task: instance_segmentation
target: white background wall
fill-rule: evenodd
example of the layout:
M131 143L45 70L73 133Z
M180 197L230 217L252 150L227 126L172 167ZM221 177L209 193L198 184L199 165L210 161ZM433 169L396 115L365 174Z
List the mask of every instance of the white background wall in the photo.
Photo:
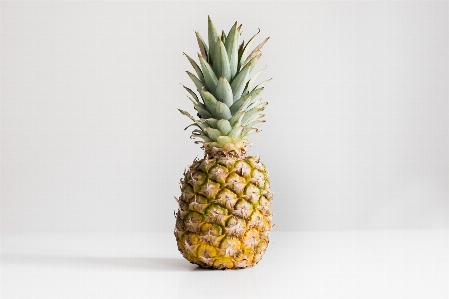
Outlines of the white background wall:
M201 151L182 129L190 123L175 108L192 110L180 83L192 85L184 72L190 67L182 52L195 56L197 46L193 29L206 36L208 13L219 27L227 32L236 19L242 23L246 41L260 27L262 37L271 36L259 66L269 65L261 79L274 77L262 96L270 102L266 112L268 120L261 134L254 137L250 154L260 154L269 168L275 197L273 207L277 230L296 230L449 227L449 2L404 2L238 2L189 3L185 2L1 2L1 227L3 232L50 231L68 232L91 231L171 231L174 225L173 211L177 206L172 196L180 194L178 183L184 169Z

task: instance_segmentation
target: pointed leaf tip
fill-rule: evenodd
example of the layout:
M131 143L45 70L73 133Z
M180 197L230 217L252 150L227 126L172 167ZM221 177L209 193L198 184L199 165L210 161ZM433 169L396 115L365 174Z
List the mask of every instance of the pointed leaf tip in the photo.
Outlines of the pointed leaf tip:
M239 43L240 35L237 28L237 23L236 21L234 25L230 30L226 40L225 45L229 61L231 72L231 80L236 76L238 65L238 59Z
M207 60L208 60L208 53L209 49L207 45L199 34L199 32L195 31L196 36L198 45L200 49L200 51L203 57Z

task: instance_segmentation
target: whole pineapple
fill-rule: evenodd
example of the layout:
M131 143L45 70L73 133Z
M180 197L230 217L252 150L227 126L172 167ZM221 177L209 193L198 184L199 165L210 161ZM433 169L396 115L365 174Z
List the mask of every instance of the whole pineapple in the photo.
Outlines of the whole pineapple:
M186 54L197 75L187 72L194 83L200 97L193 91L186 87L199 118L197 120L184 110L179 111L189 117L197 128L193 130L191 138L199 138L205 153L205 157L200 160L195 159L192 164L184 173L184 177L181 181L181 195L178 200L179 206L176 216L175 234L179 250L186 259L204 268L227 269L251 267L260 261L269 243L269 235L272 225L272 214L270 210L272 195L268 178L268 172L258 156L246 156L247 148L251 143L246 139L249 134L260 132L256 126L264 122L262 112L267 104L258 98L268 80L256 85L255 81L262 70L253 74L253 70L261 56L261 48L269 38L264 40L250 52L250 47L258 33L253 36L248 42L239 44L242 28L235 23L227 35L224 32L219 36L209 16L208 23L208 45L196 31L196 35L201 54L198 54L200 66Z

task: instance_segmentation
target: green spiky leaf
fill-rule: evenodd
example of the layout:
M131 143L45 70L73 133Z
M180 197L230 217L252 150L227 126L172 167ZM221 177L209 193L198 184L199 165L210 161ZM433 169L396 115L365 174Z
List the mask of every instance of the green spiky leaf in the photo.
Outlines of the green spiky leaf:
M218 82L218 80L214 72L208 62L200 55L198 55L200 61L201 67L203 73L206 86L208 90L214 93Z
M184 130L186 130L190 127L192 126L196 126L202 130L203 128L197 123L193 123L184 128Z
M249 110L255 107L261 103L262 99L263 98L260 98L255 101L251 101L249 105L247 106L247 110Z
M256 90L261 88L263 89L266 84L273 79L271 78L269 79L268 79L255 86L251 92L255 91Z
M195 141L196 144L201 143L209 142L211 141L210 138L207 137L207 136L200 134L192 134L191 136L192 140L194 138L200 138L204 141L200 142L201 141Z
M204 85L203 84L195 75L188 71L186 71L186 72L194 83L198 91L202 89Z
M266 122L266 120L257 119L255 120L254 120L250 122L248 122L247 126L251 126L252 127L257 126L261 124Z
M195 122L184 129L185 130L189 127L193 125L195 125L202 129L203 129L210 126L204 121L200 120L193 119L195 118L186 111L179 109L178 109L181 113L191 119L191 120Z
M249 127L245 127L242 131L241 135L243 136L241 137L245 137L252 134L260 132L261 130L257 128Z
M243 117L246 112L246 110L242 110L234 114L230 120L229 118L229 121L232 127L239 126L241 125L241 121Z
M231 87L233 91L233 100L234 102L238 100L241 96L246 85L247 80L250 70L251 62L250 62L240 71L231 83Z
M180 109L177 110L181 112L180 113L186 116L193 121L195 121L194 117L187 112L187 111Z
M210 112L203 108L199 106L196 106L194 107L197 112L198 110L198 112L201 116L201 118L205 119L213 117L212 116L212 114Z
M251 64L250 67L250 72L251 74L253 70L257 64L259 60L262 55L262 53L260 53L258 54L254 57L251 59L249 63Z
M200 102L198 97L195 92L194 92L189 88L183 85L182 85L186 90L196 101L198 103Z
M230 137L226 136L219 136L217 139L217 144L218 142L219 146L223 147L226 143L231 143L232 141L232 140Z
M255 48L254 49L246 58L242 65L244 65L257 55L259 54L261 49L264 45L269 39L271 37L268 37L265 39Z
M192 66L197 74L200 81L204 82L204 79L203 74L200 68L194 60L189 56L185 53L183 53L189 61Z
M209 92L204 89L203 88L200 92L206 107L209 112L214 116L216 115L217 100L216 99L213 95L213 94Z
M194 107L195 110L199 111L203 111L203 110L207 111L207 109L205 105L201 103L193 103Z
M215 27L209 15L208 17L208 32L209 52L209 62L213 63L213 56L215 55L215 51L218 35Z
M234 114L242 110L246 109L250 103L252 96L251 94L248 94L243 96L230 107L232 114Z
M222 29L221 39L224 44L226 40L226 35L224 31Z
M217 141L217 138L220 136L222 136L222 134L220 130L212 128L205 128L204 131L208 137L209 137L211 141Z
M259 95L263 90L263 88L259 88L246 95L243 96L230 107L231 111L234 114L238 112L236 111L242 110L241 107L246 107L250 104L257 100L257 98ZM251 100L248 102L246 102L248 98ZM246 106L242 106L245 104L246 103Z
M247 109L249 110L255 108L263 108L267 106L268 104L268 102L261 102L262 99L260 99L260 100L256 102L251 104Z
M213 64L213 69L216 75L219 76L224 76L229 82L231 79L231 72L229 63L229 59L224 45L220 38L218 38L217 41L216 47Z
M218 120L214 118L209 118L207 119L206 120L206 121L211 127L216 128L217 128L217 124Z
M240 137L241 133L243 129L243 126L238 126L234 127L228 135L230 138L235 139L239 137Z
M217 123L217 128L224 134L222 135L227 135L232 129L231 125L229 121L225 119L220 119Z
M254 116L255 118L259 117L259 116L264 109L265 108L254 108L252 109L247 111L244 116L242 120L242 124L245 125L250 122L253 118Z
M225 77L221 76L218 81L216 92L217 99L225 104L230 107L233 103L233 96L232 89L228 81Z
M225 119L229 120L232 116L232 114L229 108L226 104L223 103L218 101L216 105L216 110L214 115L216 118Z
M239 64L239 68L240 68L242 64L246 59L247 56L249 52L249 49L257 36L260 32L260 29L258 29L258 32L249 40L247 44L243 46L239 52L239 56L238 58Z
M199 33L195 31L196 36L199 47L200 48L200 52L203 57L207 62L208 60L208 54L209 50L207 45L199 34Z
M238 46L239 41L240 33L237 28L237 22L235 22L228 35L225 43L225 47L228 55L230 65L231 73L231 79L234 78L237 72L238 64L238 50L239 44Z
M252 77L247 83L244 90L243 94L246 94L250 92L253 88L258 77L266 68L265 66L264 68L260 70L255 74Z

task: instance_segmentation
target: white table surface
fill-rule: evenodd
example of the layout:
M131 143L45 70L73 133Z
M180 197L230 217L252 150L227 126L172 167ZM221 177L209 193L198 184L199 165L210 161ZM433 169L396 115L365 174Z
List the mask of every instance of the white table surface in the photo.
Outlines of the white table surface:
M429 298L434 299L449 298L449 231L441 229L424 230L313 231L299 232L273 232L268 250L261 262L252 269L228 271L215 271L201 269L183 259L177 250L173 233L79 233L57 234L44 233L28 234L1 234L1 298L7 299L20 298L226 298L405 298Z

